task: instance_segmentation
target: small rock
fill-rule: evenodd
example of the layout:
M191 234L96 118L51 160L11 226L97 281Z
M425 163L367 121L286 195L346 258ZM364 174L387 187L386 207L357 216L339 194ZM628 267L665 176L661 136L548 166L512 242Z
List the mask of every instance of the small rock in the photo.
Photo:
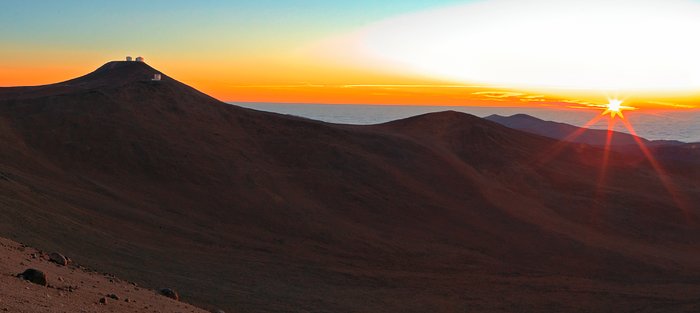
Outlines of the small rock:
M41 271L34 269L30 269L32 268L26 270L22 273L17 275L17 277L18 277L31 282L39 285L46 286L47 284L46 275Z
M105 297L111 298L115 300L119 300L119 297L115 294L109 294Z
M125 298L124 301L128 303L132 302L131 301L130 298Z
M107 304L107 299L105 297L101 297L103 298L100 298L99 303L105 305Z
M170 298L175 300L179 301L179 295L175 290L168 288L164 288L159 290L159 294Z
M224 313L226 312L220 309L217 309L210 312L215 313Z
M68 259L60 253L54 252L49 255L49 259L50 261L63 266L67 266L69 263Z

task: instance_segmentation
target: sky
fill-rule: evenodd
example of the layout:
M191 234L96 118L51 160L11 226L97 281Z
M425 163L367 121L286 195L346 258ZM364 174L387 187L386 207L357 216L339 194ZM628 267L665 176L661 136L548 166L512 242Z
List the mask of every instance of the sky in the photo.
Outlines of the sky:
M456 1L442 0L362 1L176 1L170 0L130 1L73 1L3 0L0 12L0 86L37 85L61 81L80 76L109 61L144 55L148 64L223 101L311 103L533 106L595 107L616 96L639 107L683 109L694 107L700 91L700 49L693 34L700 33L700 4L691 0L657 0L616 1L490 0Z

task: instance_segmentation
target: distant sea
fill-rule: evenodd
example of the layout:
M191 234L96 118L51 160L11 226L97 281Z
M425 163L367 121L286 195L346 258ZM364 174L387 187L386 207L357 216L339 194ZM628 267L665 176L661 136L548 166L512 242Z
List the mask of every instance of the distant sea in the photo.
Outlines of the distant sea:
M496 114L507 116L522 113L546 120L560 122L578 126L583 126L601 112L600 111L545 108L480 107L458 106L414 106L392 105L347 105L301 104L257 103L230 103L235 105L258 110L291 115L332 123L349 124L376 124L432 112L451 110L467 113L481 117ZM680 110L678 111L624 111L625 116L640 136L652 140L677 140L687 142L700 142L700 110ZM598 123L591 126L591 128L602 129L607 129L607 122L604 118ZM616 130L624 132L628 132L621 123L617 123Z

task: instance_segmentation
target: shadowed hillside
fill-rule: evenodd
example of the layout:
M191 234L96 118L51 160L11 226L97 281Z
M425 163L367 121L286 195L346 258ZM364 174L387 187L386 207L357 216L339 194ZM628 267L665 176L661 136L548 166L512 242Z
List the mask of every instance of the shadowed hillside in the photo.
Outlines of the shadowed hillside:
M682 210L665 189L664 183L641 154L611 153L606 179L600 179L603 150L583 144L564 144L552 139L511 129L470 115L453 112L433 113L373 126L337 125L245 109L220 102L164 75L162 81L149 80L157 70L138 62L110 62L91 74L59 84L33 87L0 88L0 185L0 234L45 249L64 251L78 261L154 288L169 286L178 289L186 300L205 307L220 307L232 312L428 312L599 311L603 309L697 311L700 274L700 228L696 227L700 187L695 175L700 164L690 160L669 179L683 199Z

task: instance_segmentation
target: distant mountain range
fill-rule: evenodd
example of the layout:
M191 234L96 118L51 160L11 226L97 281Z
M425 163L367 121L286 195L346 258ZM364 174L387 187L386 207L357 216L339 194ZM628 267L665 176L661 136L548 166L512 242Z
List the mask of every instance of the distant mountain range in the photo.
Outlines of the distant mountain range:
M700 162L698 146L673 144L651 151L658 161L651 163L638 151L606 153L600 146L600 132L592 132L583 143L572 144L508 127L467 114L449 111L422 115L377 125L339 125L237 107L218 101L164 74L161 81L150 81L158 70L140 62L109 62L87 76L46 86L0 88L0 235L45 250L62 252L78 263L153 288L169 287L178 290L182 299L206 308L220 307L227 312L595 312L656 311L697 312L700 289L700 219ZM562 138L574 127L518 117L500 120L528 122L551 137ZM615 144L631 144L629 135L615 134Z
M587 129L576 136L570 136L580 130L580 127L574 126L569 124L551 121L547 121L525 114L516 114L511 116L491 115L484 118L490 120L511 128L524 131L559 140L568 140L572 142L600 146L605 146L607 139L608 130ZM616 131L612 131L612 136L611 145L616 146L636 146L637 144L634 135ZM641 137L638 137L640 141L646 145L652 146L663 145L681 145L685 142L670 140L657 140L651 141Z

